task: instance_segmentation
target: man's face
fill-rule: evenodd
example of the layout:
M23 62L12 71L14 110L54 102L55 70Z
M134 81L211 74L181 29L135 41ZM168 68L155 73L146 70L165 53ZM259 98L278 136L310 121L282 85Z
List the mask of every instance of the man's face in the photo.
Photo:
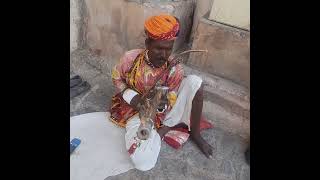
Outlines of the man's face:
M160 67L166 63L168 59L171 54L173 48L174 42L172 39L171 41L165 40L161 40L163 41L158 40L158 41L153 40L146 43L147 48L149 51L148 55L149 57L150 62L156 67Z

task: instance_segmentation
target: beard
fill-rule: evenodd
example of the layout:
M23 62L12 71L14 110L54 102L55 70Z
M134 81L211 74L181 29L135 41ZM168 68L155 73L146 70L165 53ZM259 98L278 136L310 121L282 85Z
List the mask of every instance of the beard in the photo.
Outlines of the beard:
M162 66L166 63L166 60L162 59L158 59L153 62L152 63L154 66L158 68Z

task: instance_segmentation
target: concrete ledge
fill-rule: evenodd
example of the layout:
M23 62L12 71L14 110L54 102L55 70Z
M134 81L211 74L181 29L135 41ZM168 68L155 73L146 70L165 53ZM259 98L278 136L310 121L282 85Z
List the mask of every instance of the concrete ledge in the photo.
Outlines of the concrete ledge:
M224 98L228 101L229 101L246 110L250 110L250 92L247 88L232 82L226 79L213 75L209 73L203 72L185 65L183 66L186 75L193 74L200 76L203 80L203 82L205 85L204 90L216 95Z

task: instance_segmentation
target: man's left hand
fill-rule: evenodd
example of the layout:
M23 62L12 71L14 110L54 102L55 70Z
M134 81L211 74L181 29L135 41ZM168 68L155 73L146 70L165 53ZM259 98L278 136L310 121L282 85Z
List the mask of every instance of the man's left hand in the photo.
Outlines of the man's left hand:
M166 109L166 105L168 105L168 101L169 102L167 98L165 97L163 97L160 101L158 107L159 111L161 109Z

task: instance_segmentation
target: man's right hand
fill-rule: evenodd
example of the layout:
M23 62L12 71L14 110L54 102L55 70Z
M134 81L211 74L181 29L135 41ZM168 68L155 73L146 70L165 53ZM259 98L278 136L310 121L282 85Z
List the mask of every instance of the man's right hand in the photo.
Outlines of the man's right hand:
M147 99L153 99L156 93L157 92L153 89L151 90L150 90L148 94L146 96Z

